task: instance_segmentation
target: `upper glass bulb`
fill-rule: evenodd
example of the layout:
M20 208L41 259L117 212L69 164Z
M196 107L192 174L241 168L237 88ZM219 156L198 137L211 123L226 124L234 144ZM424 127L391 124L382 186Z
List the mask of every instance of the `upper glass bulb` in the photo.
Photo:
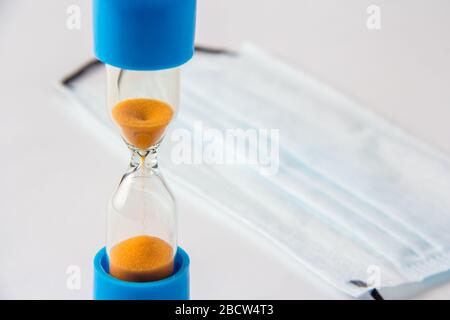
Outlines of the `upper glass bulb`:
M107 103L110 115L113 121L120 130L123 139L132 150L144 151L157 147L163 137L167 127L176 114L179 103L179 68L151 71L140 71L126 70L107 65Z

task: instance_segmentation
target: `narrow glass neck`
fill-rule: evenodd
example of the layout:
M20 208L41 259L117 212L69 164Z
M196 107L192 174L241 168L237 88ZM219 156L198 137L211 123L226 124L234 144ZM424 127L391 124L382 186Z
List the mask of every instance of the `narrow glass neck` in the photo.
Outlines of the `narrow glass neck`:
M155 170L158 169L157 147L146 150L132 150L131 154L130 167L134 169L142 168L143 169Z

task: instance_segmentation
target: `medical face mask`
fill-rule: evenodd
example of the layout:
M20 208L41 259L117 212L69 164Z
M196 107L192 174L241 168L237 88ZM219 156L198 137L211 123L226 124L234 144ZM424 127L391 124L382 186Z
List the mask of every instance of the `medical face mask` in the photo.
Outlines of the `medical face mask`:
M285 252L339 289L353 296L359 296L373 287L389 287L422 280L428 276L450 269L450 161L445 155L423 144L332 89L268 56L257 48L247 45L237 55L197 56L184 71L180 114L167 138L172 147L161 148L167 178L192 196L214 205L218 211L230 215L271 240ZM101 123L109 123L104 117L99 70L73 83L69 87L88 112ZM244 149L225 143L228 129L242 129L247 138L256 133L256 139L247 139ZM255 160L240 163L235 159L248 160L248 150L257 150Z

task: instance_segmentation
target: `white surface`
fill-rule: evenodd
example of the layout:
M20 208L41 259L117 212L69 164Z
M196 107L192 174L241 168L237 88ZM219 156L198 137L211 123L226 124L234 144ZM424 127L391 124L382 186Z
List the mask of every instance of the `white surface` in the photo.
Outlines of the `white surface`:
M0 182L2 221L0 225L0 298L91 298L91 257L103 243L105 204L126 164L116 151L107 149L82 126L67 115L67 102L56 94L51 83L91 56L90 1L9 1L0 2L0 83L3 115L0 119L2 155L0 162L3 172ZM365 26L367 1L349 0L339 7L335 1L277 1L199 0L198 42L236 47L242 40L251 40L349 94L414 134L449 152L450 148L448 120L450 113L450 91L446 89L450 81L449 42L450 22L445 15L450 7L450 3L443 1L377 1L382 9L382 30L368 31ZM180 243L189 251L192 261L192 298L346 298L282 254L274 254L270 244L250 234L241 226L218 213L201 211L196 202L189 199L178 199L180 204ZM449 298L450 283L425 291L426 283L384 292L388 298L399 294L419 298ZM67 5L79 2L82 10L82 30L69 31L65 25ZM81 266L82 286L80 290L67 290L65 269L72 264ZM427 282L450 278L445 274ZM227 255L216 256L218 249Z

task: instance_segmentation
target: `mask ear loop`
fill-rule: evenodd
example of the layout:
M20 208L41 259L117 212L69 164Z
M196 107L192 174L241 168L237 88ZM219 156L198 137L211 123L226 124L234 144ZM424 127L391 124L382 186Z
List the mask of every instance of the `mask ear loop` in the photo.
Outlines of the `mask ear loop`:
M96 59L91 59L90 61L81 66L73 72L63 78L61 81L62 84L67 86L73 81L87 72L91 68L102 64L102 62ZM236 52L227 49L196 45L195 47L195 51L200 53L211 54L215 54L236 55Z
M381 295L378 290L374 288L375 289L373 289L369 292L373 299L376 300L385 300Z
M373 289L369 291L370 296L375 300L385 300L376 288L373 288ZM362 288L367 288L368 286L366 282L359 280L350 280L349 283L355 286Z

